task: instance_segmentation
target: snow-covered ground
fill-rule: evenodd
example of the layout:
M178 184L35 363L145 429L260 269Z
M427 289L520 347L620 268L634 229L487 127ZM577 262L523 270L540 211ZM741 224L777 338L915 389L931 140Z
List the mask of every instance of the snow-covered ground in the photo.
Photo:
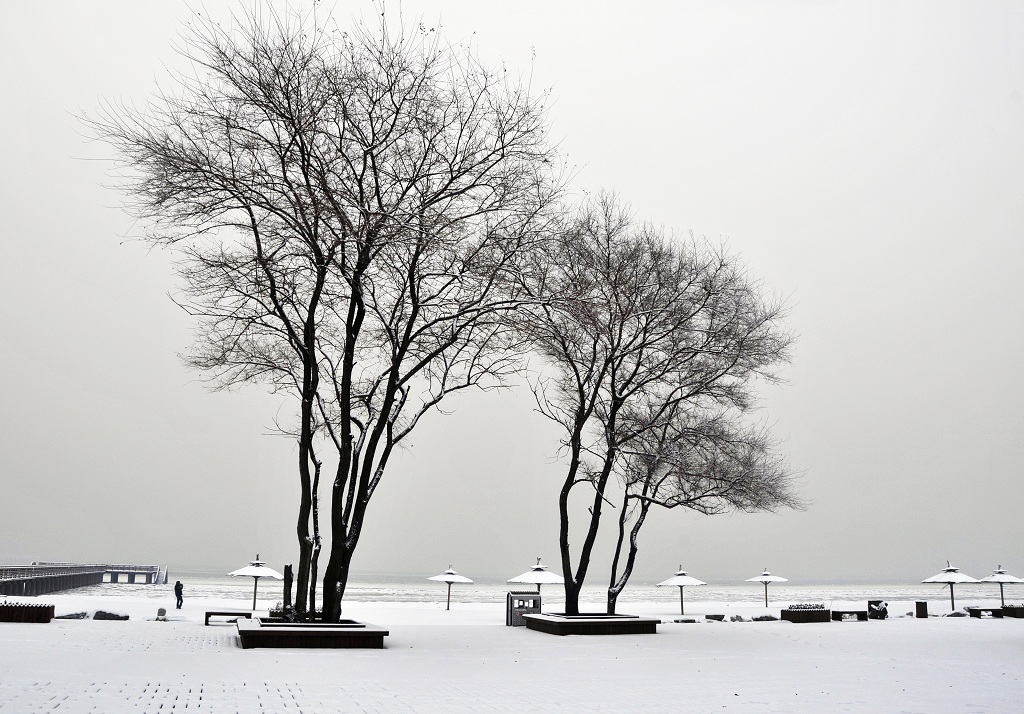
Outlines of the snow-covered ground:
M558 637L504 625L503 603L454 603L447 613L443 603L346 603L344 615L390 628L385 650L241 650L233 624L202 625L206 609L245 607L237 600L188 598L182 611L169 610L170 622L153 621L159 604L147 598L90 597L70 593L34 599L56 605L57 614L101 609L129 614L129 621L56 620L49 624L0 624L0 712L396 712L662 711L805 712L1019 712L1024 701L1024 620L938 617L795 625L787 622L729 622L731 615L778 614L783 601L768 609L749 603L686 602L687 615L724 614L727 622L675 623L679 613L663 603L630 603L629 612L663 619L657 635L598 637ZM890 612L901 615L912 609L912 602L890 603Z

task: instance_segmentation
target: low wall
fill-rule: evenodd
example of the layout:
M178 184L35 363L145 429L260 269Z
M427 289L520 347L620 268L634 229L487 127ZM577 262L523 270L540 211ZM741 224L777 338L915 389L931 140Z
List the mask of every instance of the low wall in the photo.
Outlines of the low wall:
M12 603L0 603L0 622L29 623L48 623L53 619L55 606L51 605Z

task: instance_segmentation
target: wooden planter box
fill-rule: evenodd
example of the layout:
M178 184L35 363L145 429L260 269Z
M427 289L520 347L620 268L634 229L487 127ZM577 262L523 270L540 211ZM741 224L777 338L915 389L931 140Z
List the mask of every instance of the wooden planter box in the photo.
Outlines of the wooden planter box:
M1018 618L1024 618L1024 605L1019 605L1017 606L1006 606L1001 608L1003 617Z
M242 648L384 648L383 638L389 635L389 631L372 624L346 620L336 623L296 623L265 621L259 617L254 619L240 619L236 622Z
M10 603L2 603L0 607L0 622L35 623L48 623L53 619L55 606L53 605Z
M787 621L795 623L829 622L831 618L831 611L827 609L800 609L796 610L784 609L781 612L781 619Z
M522 617L528 629L555 635L616 635L639 634L656 634L656 628L661 620L627 615L585 614L578 615L548 614L523 614Z

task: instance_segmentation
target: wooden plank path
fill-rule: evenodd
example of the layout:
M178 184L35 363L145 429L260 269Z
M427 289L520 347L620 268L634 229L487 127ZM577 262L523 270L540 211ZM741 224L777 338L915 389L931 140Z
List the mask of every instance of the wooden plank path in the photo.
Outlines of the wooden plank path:
M11 596L33 596L63 591L107 582L116 583L163 584L167 582L167 568L155 565L100 564L86 564L35 562L30 565L20 565L0 566L0 595Z

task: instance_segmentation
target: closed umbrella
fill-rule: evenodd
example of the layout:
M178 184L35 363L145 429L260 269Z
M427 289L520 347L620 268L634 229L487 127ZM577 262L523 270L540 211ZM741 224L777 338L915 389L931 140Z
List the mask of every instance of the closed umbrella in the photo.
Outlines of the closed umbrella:
M684 586L694 586L707 585L704 581L689 576L680 564L680 569L670 578L657 584L658 587L665 586L678 586L680 591L680 597L681 615L684 614Z
M954 589L954 585L958 583L976 583L980 581L965 574L960 573L958 568L951 566L950 561L947 560L947 567L940 573L921 581L923 583L939 583L948 584L950 588L951 609L955 610Z
M228 573L229 576L254 577L253 611L256 609L256 597L259 577L269 577L281 580L285 576L273 569L265 566L264 562L259 559L259 554L257 554L256 560L252 561L249 566Z
M1023 579L1007 574L1005 570L999 565L992 575L980 579L981 582L994 582L999 584L1001 603L1001 607L1005 607L1005 603L1003 595L1003 587L1005 583L1024 583Z
M507 583L523 583L536 584L538 593L540 592L542 584L560 584L564 583L564 578L557 574L547 571L547 566L541 565L541 558L538 557L536 565L527 572L508 580Z
M450 596L452 583L472 583L472 580L463 576L459 575L453 570L451 564L444 573L426 579L433 581L445 582L448 585L446 611L450 609Z
M766 568L761 575L745 580L748 582L760 582L764 584L765 600L765 607L768 607L768 584L772 582L787 582L788 580L779 576L772 575Z

